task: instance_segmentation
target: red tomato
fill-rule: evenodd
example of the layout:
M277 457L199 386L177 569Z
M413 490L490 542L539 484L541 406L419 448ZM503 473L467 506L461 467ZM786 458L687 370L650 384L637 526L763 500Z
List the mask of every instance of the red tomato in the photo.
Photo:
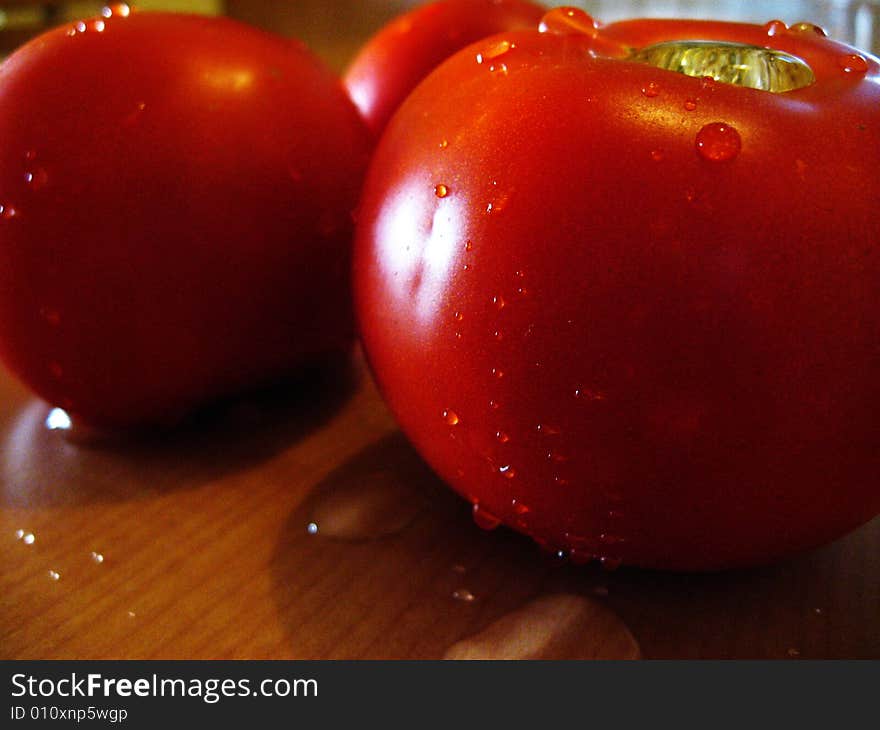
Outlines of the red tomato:
M383 130L393 113L417 84L445 59L472 42L499 32L521 28L535 28L546 9L526 0L440 0L417 8L396 18L368 41L349 68L344 80L350 94L376 136Z
M447 482L474 504L477 521L489 527L502 522L573 558L673 569L713 569L768 561L833 539L880 512L880 439L876 426L880 402L880 178L880 69L877 59L806 30L719 23L636 21L600 28L573 11L554 11L542 25L548 32L513 32L489 38L460 52L429 77L400 108L381 141L364 188L355 251L355 300L366 350L386 400L419 451ZM781 94L717 80L729 78L800 86ZM686 67L696 78L635 59L650 57ZM713 44L646 48L659 42L696 38ZM760 49L766 45L799 57L801 61Z
M8 367L45 399L93 426L127 426L174 418L213 397L284 375L307 359L350 346L353 330L348 279L353 211L369 155L368 133L338 80L303 47L225 19L162 14L129 14L123 12L54 29L19 49L0 67L0 353Z

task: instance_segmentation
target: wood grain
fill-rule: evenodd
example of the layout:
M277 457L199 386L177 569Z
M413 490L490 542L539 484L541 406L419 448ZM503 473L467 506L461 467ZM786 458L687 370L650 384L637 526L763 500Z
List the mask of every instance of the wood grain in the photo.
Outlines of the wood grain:
M441 658L449 651L504 656L527 650L540 656L684 658L880 658L880 524L877 520L832 545L777 566L711 575L681 575L624 569L613 572L562 564L505 528L486 533L473 524L467 506L436 479L398 433L359 357L353 366L219 406L191 425L160 436L85 447L44 426L48 409L6 376L0 376L0 656L9 658ZM537 642L535 625L551 638ZM547 608L549 596L567 597ZM558 615L560 631L547 623Z

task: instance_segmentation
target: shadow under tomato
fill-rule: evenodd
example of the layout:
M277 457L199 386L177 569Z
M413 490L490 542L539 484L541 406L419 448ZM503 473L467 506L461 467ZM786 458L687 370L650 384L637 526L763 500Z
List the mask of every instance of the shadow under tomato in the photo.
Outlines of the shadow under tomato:
M880 559L880 519L830 546L772 566L707 574L681 574L625 568L609 572L596 565L576 566L541 552L530 540L503 527L487 533L473 525L469 506L432 474L400 433L393 433L368 447L315 486L306 501L292 513L276 547L271 569L278 611L290 635L290 655L295 658L383 659L402 658L441 658L450 647L543 595L573 595L598 600L622 620L647 658L875 658L880 656Z
M315 486L307 499L291 514L275 550L271 571L277 608L290 635L291 657L309 659L354 659L441 658L450 647L539 596L556 563L525 537L503 528L486 533L473 523L470 506L444 485L423 462L401 433L395 432L370 445ZM590 596L598 571L583 571L571 592Z
M681 574L623 568L607 576L608 604L621 616L639 640L646 658L705 659L863 659L880 657L880 518L869 524L830 545L769 566L703 574Z
M296 376L265 388L214 403L173 428L116 437L93 436L84 441L71 438L63 428L50 428L46 422L51 410L44 402L32 399L23 404L0 437L0 504L13 507L53 507L135 499L172 490L193 488L232 473L244 470L272 457L330 419L352 395L364 371L360 359L340 355L303 370Z

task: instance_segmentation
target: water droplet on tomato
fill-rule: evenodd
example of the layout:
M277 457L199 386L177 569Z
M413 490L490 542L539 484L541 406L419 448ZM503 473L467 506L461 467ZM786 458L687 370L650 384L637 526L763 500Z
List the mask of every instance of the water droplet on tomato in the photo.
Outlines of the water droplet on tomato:
M660 92L660 88L658 83L652 81L642 88L641 92L645 97L650 98L654 98L658 96Z
M498 310L502 310L506 305L504 298L500 295L492 296L492 302Z
M503 475L507 479L511 479L515 478L517 473L514 467L508 464L502 466L498 468L498 472Z
M486 530L492 530L496 528L501 524L501 520L489 511L478 504L473 504L472 515L475 524L480 528Z
M50 580L55 581L59 581L61 577L61 576L60 572L53 570L49 570L48 572L48 576Z
M455 600L467 603L471 603L476 599L473 593L467 589L462 588L453 591L452 596Z
M866 73L868 69L868 62L864 57L858 54L844 54L839 60L839 65L842 70L847 73L862 74Z
M700 86L702 90L709 91L716 89L717 83L713 76L703 76L701 79Z
M447 148L448 146L448 142L446 139L442 139L439 144L439 149L443 150Z
M513 49L515 48L515 45L507 40L499 40L491 43L484 47L479 55L481 56L483 60L489 60L496 59L507 54Z
M515 514L520 515L528 514L532 509L515 498L511 500L511 507Z
M500 63L496 64L493 64L488 67L489 72L497 72L503 75L507 75L508 71L507 65L504 63Z
M104 18L116 17L128 17L131 13L131 8L128 4L122 3L114 3L102 8L101 13Z
M4 205L0 204L0 216L5 219L11 219L17 216L17 210L12 206L8 204Z
M561 429L557 426L548 424L537 424L536 429L539 433L546 435L558 435L561 433Z
M44 187L48 180L48 175L43 168L36 168L25 173L25 182L32 190L38 190Z
M86 23L83 21L78 21L74 27L77 33L85 33L87 29Z
M581 34L594 37L598 34L597 24L591 16L579 7L563 6L548 11L541 19L539 25L539 32L563 35L568 34Z
M36 157L37 152L33 149L30 149L24 152L24 159L27 161L33 161Z
M765 24L763 27L767 35L771 37L783 33L788 30L787 26L782 20L774 19Z
M697 106L697 102L692 99L687 99L684 103L684 107L686 111L691 111L695 110Z
M599 559L599 563L603 570L610 572L617 570L623 563L621 558L609 556L601 556Z
M494 400L490 400L488 403L490 409L493 410L497 410L500 408L500 404L498 401Z
M711 162L722 162L731 160L737 157L741 149L741 139L737 130L728 124L721 122L715 122L704 125L698 132L695 141L697 151L700 157Z
M500 430L496 432L496 438L501 444L508 443L510 439L509 435L505 432Z
M459 417L453 410L447 409L442 412L442 416L447 425L453 426L457 425L460 421Z
M791 31L797 33L813 33L824 37L827 35L824 29L815 24L807 22L798 22L789 27Z
M450 193L449 189L446 185L441 183L434 187L434 192L437 198L445 198Z
M465 242L465 251L469 252L472 251L473 247L473 243L470 239Z
M489 371L493 377L497 379L502 379L505 374L503 370L499 368L493 368Z
M574 391L574 397L579 400L588 401L601 401L605 400L605 395L601 392L581 387L576 387Z
M90 554L90 556L92 561L97 564L101 564L104 562L104 558L103 554L93 551Z
M650 154L652 160L656 162L661 162L664 158L664 153L660 150L652 150Z
M456 311L455 313L454 311L453 318L457 321L462 321L463 319L463 315L460 311Z
M493 333L493 338L497 341L501 341L503 338L503 333L499 330L495 330Z
M105 21L100 19L93 21L91 26L93 30L100 33L104 31L105 27Z

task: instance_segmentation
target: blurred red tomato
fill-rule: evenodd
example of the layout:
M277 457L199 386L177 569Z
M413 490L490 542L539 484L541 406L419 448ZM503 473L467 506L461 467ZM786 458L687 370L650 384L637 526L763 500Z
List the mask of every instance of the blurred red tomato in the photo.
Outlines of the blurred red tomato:
M355 298L365 347L381 389L405 431L438 474L475 505L475 518L487 528L502 522L573 558L673 569L713 569L768 561L833 539L880 512L880 438L875 424L880 406L880 181L880 69L877 59L822 37L810 29L676 21L637 21L598 28L580 13L555 10L542 24L547 33L513 32L486 39L453 56L409 97L384 133L365 186L355 253ZM775 94L760 85L791 90Z
M128 14L126 8L48 32L16 51L0 68L0 353L7 365L42 397L93 426L127 426L171 419L216 396L284 375L309 358L348 347L352 338L349 285L351 219L369 154L368 133L338 80L301 46L225 19L163 14Z
M445 59L472 42L499 32L520 28L535 28L545 10L542 6L523 0L440 0L419 7L395 19L370 39L352 63L345 76L345 83L352 98L375 134L379 135L396 109L417 84Z

